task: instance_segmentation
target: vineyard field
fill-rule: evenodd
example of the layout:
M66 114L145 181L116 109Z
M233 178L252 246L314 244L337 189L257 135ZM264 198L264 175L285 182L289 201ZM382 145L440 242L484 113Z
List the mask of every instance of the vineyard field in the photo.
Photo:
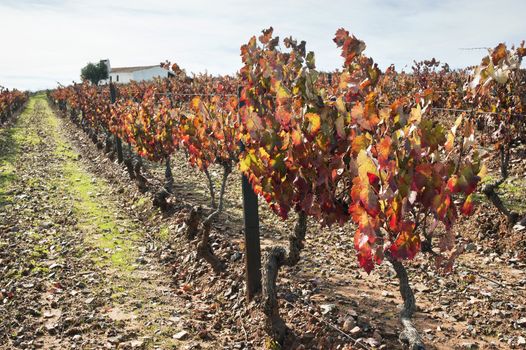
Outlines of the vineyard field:
M331 39L336 52L316 52L301 38L279 36L272 26L240 43L238 69L232 74L189 73L180 63L166 60L157 65L111 69L109 58L81 68L81 81L36 91L0 88L0 349L294 349L367 350L526 349L526 98L525 41L470 48L481 55L466 68L455 68L434 58L413 62L411 68L382 67L369 54L367 43L344 28L337 29ZM338 69L320 69L316 60L333 55L340 61ZM148 77L146 71L162 72L162 76Z

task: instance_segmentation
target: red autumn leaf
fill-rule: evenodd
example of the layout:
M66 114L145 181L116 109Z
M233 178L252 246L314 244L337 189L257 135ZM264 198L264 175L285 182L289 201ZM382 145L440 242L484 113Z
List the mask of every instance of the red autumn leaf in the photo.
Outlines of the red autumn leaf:
M395 213L394 213L390 216L389 223L389 228L394 231L397 230L398 226L399 223L397 214Z
M354 36L344 29L340 27L337 31L333 40L337 45L337 46L342 48L342 52L341 56L345 58L345 65L349 65L352 60L357 56L361 54L365 48L365 43Z
M288 128L292 117L292 114L284 108L282 107L278 107L275 114L276 118L276 120L280 122L280 123L283 127Z
M270 28L263 30L261 36L259 36L259 39L262 44L266 44L271 40L273 33L273 27L270 27Z
M351 213L353 221L357 224L359 228L363 233L367 234L371 242L375 241L376 234L375 233L378 227L378 217L371 217L363 207L359 203L355 203L349 207L349 212Z
M415 170L420 174L426 177L427 178L431 178L433 173L433 169L431 164L427 163L423 163L425 164L421 164L417 165Z
M473 196L473 194L469 194L465 200L461 209L462 214L468 216L472 214L474 209Z
M433 201L433 204L435 208L437 214L440 220L444 220L445 217L451 204L451 197L447 194L445 194L440 195L436 195Z
M504 59L507 55L507 49L505 44L501 43L496 47L494 48L491 54L491 57L494 65L498 65L502 59Z
M369 182L370 185L376 187L378 185L380 178L375 174L368 172L367 171L367 175Z
M379 214L380 208L377 194L375 193L368 180L364 181L361 177L356 177L353 181L353 185L351 191L351 195L354 201L359 201L369 216L375 217Z
M362 230L358 229L355 234L354 240L359 266L363 268L367 273L370 273L374 267L374 263L370 244L368 235L363 232Z
M417 232L414 231L414 224L410 222L405 222L401 224L402 230L393 244L391 245L390 250L393 256L398 259L413 259L420 250L421 246L420 238Z
M447 185L450 191L454 194L458 192L459 190L458 181L458 177L456 174L452 176L451 177L448 181Z

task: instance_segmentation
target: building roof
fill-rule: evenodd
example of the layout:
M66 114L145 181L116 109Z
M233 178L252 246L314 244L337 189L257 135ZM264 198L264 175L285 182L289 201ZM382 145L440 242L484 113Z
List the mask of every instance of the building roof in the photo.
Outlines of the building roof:
M156 67L160 67L160 65L158 63L157 65L145 66L125 67L117 67L113 68L112 66L110 73L128 73L143 70L152 68Z

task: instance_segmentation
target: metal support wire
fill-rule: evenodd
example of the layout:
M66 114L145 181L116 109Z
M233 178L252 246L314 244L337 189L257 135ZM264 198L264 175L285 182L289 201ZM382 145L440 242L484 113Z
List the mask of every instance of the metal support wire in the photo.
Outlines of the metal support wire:
M467 47L463 48L457 48L460 50L488 50L492 48L489 47Z
M489 114L496 115L501 114L506 112L499 113L499 112L479 111L475 111L463 109L448 108L432 107L431 106L431 110L440 111L460 112L472 113L479 114ZM521 114L511 113L512 116L526 117L526 115Z
M215 96L228 97L237 97L237 94L209 94L189 93L172 93L168 92L166 93L153 93L156 95L175 96L206 96L211 97Z

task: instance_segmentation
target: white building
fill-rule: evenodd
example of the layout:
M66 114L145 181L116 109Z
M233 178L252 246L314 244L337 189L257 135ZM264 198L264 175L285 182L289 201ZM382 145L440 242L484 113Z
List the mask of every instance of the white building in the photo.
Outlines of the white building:
M100 60L107 65L109 74L109 79L101 83L108 83L110 80L115 83L128 83L133 80L138 82L152 80L157 77L164 78L174 74L173 73L161 67L160 64L148 66L120 67L112 68L110 64L109 60Z

